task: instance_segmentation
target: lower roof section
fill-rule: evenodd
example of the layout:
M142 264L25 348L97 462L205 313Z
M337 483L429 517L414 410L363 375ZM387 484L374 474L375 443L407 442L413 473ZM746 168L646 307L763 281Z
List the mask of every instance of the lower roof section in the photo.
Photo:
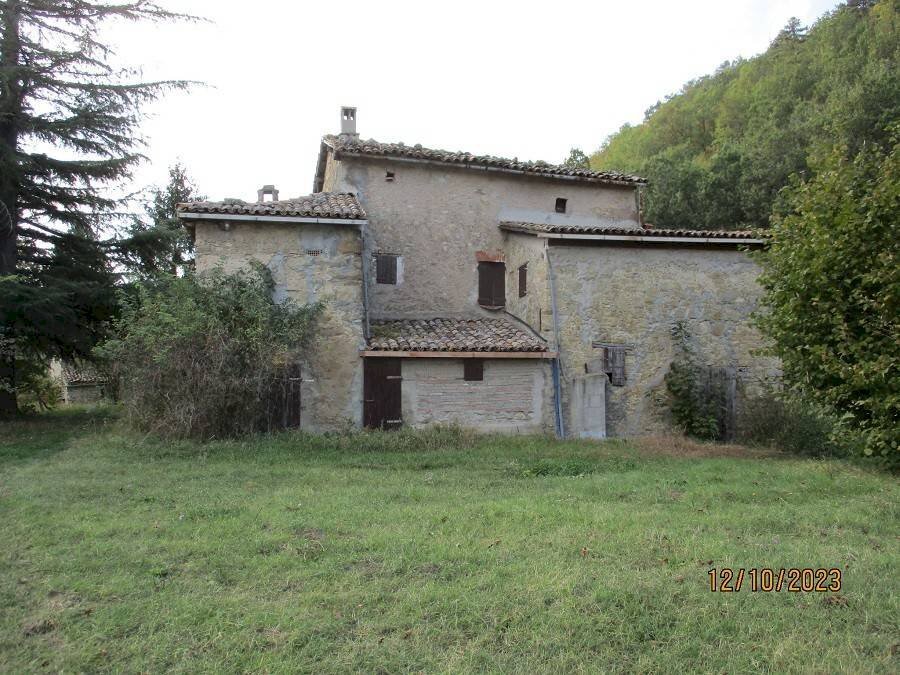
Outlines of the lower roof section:
M748 230L708 230L627 228L615 227L604 225L564 225L544 223L514 222L502 222L498 225L502 230L527 234L549 239L568 239L588 241L592 240L599 241L669 244L677 243L704 244L761 245L766 243L765 239Z
M467 358L478 359L553 359L557 357L557 352L548 351L528 352L476 352L472 351L464 352L442 351L390 351L360 350L360 356L369 358L374 357L415 358L448 358L463 359Z
M245 202L241 200L233 199L216 202L206 201L197 201L177 204L176 209L178 216L183 219L237 219L278 222L359 222L367 220L367 215L355 195L348 193L337 193L321 192L305 196L275 201Z
M504 319L487 319L432 318L376 321L371 324L372 335L362 356L418 356L428 353L435 356L470 357L512 357L517 354L521 358L546 358L548 353L546 341Z

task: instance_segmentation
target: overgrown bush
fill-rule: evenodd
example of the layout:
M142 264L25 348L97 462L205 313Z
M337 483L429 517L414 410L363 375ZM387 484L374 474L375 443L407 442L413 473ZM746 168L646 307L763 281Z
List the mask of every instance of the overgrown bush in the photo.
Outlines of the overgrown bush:
M169 437L215 438L230 437L277 428L280 415L277 389L274 385L291 365L297 363L311 333L319 307L274 302L271 274L261 265L249 271L228 275L219 270L201 276L163 277L141 284L122 298L122 314L115 326L117 336L97 349L117 383L118 396L124 405L125 419L135 428Z
M34 360L16 359L16 380L17 402L20 412L30 413L49 410L60 404L63 398L61 384L51 376L46 363L42 361Z
M797 182L783 193L784 212L774 216L769 247L756 254L764 270L759 280L765 290L764 303L766 310L757 316L759 325L771 341L774 353L782 359L785 382L841 417L842 423L866 435L865 452L900 465L900 239L897 235L900 218L900 124L894 128L894 138L885 148L867 147L851 159L839 151L826 160L813 180Z
M745 444L772 447L788 452L810 456L840 456L848 454L849 443L839 443L838 438L840 431L835 418L816 405L802 399L773 392L745 399L738 411L738 439Z

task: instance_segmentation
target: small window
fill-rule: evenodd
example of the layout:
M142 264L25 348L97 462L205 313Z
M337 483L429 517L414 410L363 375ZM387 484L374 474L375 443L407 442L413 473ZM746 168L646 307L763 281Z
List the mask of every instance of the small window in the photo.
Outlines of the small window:
M393 171L386 171L385 178L386 182L390 182L394 181L395 175Z
M463 361L464 365L464 381L483 381L483 369L484 363L482 359L466 359Z
M316 257L321 256L323 252L322 249L306 249L305 253L306 253L307 256Z
M493 308L501 308L505 306L505 263L483 261L478 263L478 303L483 306Z
M518 297L521 298L527 296L527 263L522 265L518 269Z
M555 211L558 213L566 213L567 203L567 199L563 198L557 198L555 204Z
M387 254L376 254L376 284L397 285L397 260L398 256Z

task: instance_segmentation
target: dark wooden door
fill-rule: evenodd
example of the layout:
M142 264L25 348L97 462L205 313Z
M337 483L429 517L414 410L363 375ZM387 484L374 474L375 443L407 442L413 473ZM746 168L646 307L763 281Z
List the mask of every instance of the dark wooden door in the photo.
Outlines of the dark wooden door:
M386 429L396 429L402 425L401 406L401 359L377 357L364 359L364 424L367 428Z

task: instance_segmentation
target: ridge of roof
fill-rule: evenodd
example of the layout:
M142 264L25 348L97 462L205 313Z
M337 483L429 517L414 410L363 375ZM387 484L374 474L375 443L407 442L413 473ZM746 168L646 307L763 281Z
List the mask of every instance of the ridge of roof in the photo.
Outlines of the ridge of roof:
M319 192L304 196L275 201L259 202L246 202L235 199L228 199L220 201L199 201L176 204L177 213L202 214L211 214L307 217L329 219L367 219L366 213L355 195L350 193Z
M612 171L598 171L552 164L541 161L519 161L516 157L512 159L487 155L477 155L463 151L450 151L423 147L419 144L410 146L403 143L384 143L372 139L362 140L354 136L329 134L323 137L322 144L335 152L336 156L342 154L366 157L380 157L410 161L419 161L454 165L466 168L499 171L561 179L578 180L616 185L635 186L647 184L647 180L639 176Z

